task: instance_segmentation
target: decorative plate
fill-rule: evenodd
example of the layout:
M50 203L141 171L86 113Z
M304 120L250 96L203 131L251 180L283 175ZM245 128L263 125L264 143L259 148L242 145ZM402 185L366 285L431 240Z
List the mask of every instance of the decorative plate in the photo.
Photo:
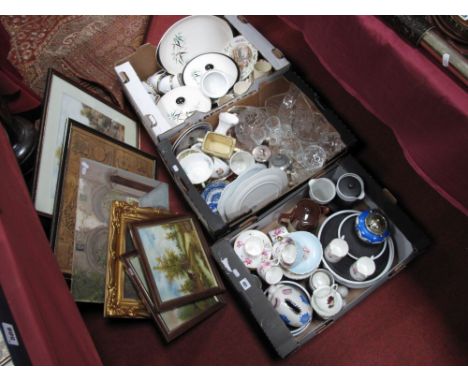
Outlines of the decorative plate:
M248 230L243 232L239 235L235 241L234 246L234 250L235 252L243 262L246 267L250 269L256 269L261 263L263 261L269 260L272 256L272 244L270 240L267 235L260 231L256 230ZM265 248L261 256L254 258L248 256L244 251L244 245L246 240L252 236L256 236L262 239L264 244Z
M240 79L243 80L247 78L251 74L258 59L258 50L246 39L241 34L231 40L224 50L227 55L231 57L238 66L240 70Z
M224 182L215 182L217 183L212 183L207 186L203 191L201 195L208 205L212 211L212 212L216 213L218 212L217 208L220 197L227 184Z
M157 57L162 67L168 72L175 75L181 73L186 64L195 57L201 54L211 52L217 52L222 53L224 49L234 36L228 23L224 20L215 16L199 15L197 16L191 16L181 19L170 27L162 37L156 51Z

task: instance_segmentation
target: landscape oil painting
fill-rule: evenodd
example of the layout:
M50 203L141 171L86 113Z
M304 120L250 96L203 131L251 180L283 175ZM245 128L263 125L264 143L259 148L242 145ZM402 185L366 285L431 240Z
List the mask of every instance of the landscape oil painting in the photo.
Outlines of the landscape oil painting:
M137 238L137 245L146 265L146 271L149 277L153 281L152 286L153 299L157 302L161 311L165 308L173 307L213 295L222 291L219 278L209 261L205 248L202 243L198 232L191 218L177 218L166 221L160 221L152 223L144 223L132 228Z

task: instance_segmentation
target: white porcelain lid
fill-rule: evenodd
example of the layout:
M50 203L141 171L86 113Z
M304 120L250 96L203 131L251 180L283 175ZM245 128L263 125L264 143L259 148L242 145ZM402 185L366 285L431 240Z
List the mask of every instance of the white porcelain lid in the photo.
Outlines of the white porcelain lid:
M211 110L211 100L202 93L198 87L182 86L169 91L159 101L157 105L160 106L171 126L176 126L183 122L194 113L197 111L205 112L205 113Z

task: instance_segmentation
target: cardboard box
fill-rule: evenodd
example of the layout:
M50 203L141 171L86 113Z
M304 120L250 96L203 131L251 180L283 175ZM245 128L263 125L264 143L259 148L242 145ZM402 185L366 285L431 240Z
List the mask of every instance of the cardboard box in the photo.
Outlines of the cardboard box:
M357 141L350 129L316 92L290 69L287 59L241 17L225 16L236 32L244 35L276 69L272 74L254 83L247 94L236 98L225 105L205 114L197 113L178 126L171 128L158 108L146 93L140 82L159 69L155 56L155 47L145 44L133 55L115 67L128 96L157 147L163 161L177 186L215 243L212 248L213 254L220 268L240 298L247 306L263 332L281 357L286 356L323 331L339 318L358 305L362 300L404 268L408 262L423 251L429 244L428 237L397 204L395 199L350 154L350 150L356 146ZM361 176L365 183L366 197L359 208L380 208L388 218L395 245L395 259L383 277L367 288L351 289L344 309L331 319L325 320L315 317L309 327L298 336L293 336L265 296L263 290L256 284L251 272L244 265L233 250L233 244L237 236L245 229L260 229L266 233L275 223L279 214L292 208L299 200L308 196L307 179L291 188L277 199L233 221L226 222L218 215L212 212L201 196L199 191L189 180L172 151L172 145L179 134L195 123L206 120L215 126L219 113L235 105L261 106L269 96L286 92L291 84L297 86L308 99L310 105L325 116L331 127L339 133L345 148L327 163L314 177L327 177L335 181L345 172L352 172ZM307 280L299 282L308 289ZM330 206L335 209L340 208L337 204Z

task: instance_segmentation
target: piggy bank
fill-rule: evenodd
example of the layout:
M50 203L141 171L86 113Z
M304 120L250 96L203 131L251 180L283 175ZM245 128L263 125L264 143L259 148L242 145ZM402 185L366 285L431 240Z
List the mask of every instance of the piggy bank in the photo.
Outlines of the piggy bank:
M310 322L312 318L312 308L310 304L310 297L305 289L298 284L291 282L283 283L273 285L268 288L266 292L266 296L278 313L280 317L288 326L296 328L302 327Z

